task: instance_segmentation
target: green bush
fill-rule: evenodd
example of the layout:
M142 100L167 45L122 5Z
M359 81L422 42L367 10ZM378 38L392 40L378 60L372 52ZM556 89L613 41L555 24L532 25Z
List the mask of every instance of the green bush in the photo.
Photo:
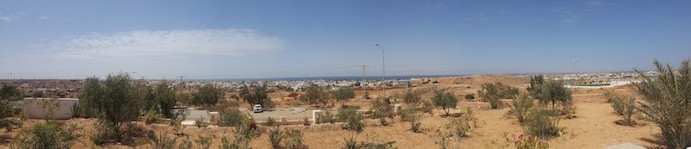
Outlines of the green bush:
M350 138L346 138L345 141L344 145L345 145L344 149L359 149L357 145L357 140L356 142L355 138L351 138L353 137Z
M41 149L53 149L70 148L75 137L72 132L76 130L76 126L72 125L68 130L62 130L60 127L63 125L61 123L54 121L48 121L48 122L36 124L36 125L27 130L22 131L12 143L11 146L14 148Z
M192 149L192 145L193 145L192 141L189 140L189 135L188 137L187 135L185 140L181 140L183 141L179 144L178 149Z
M196 142L202 147L200 148L208 149L210 146L213 140L211 140L215 137L211 136L203 136L199 135L197 140L194 141Z
M283 134L280 130L280 127L277 126L269 130L269 133L268 133L271 144L273 148L280 148L280 143L283 139Z
M513 117L517 118L520 123L523 123L529 111L533 108L534 104L533 99L524 94L521 94L516 97L517 98L512 100L512 106L510 106L510 109L507 114L512 117Z
M304 148L304 146L302 143L302 131L298 129L290 129L292 130L288 130L285 135L285 142L286 146L290 149L297 149Z
M626 106L625 100L627 100L630 98L619 96L613 96L610 101L611 105L613 108L617 115L623 115L626 108L625 106Z
M327 122L332 124L336 122L337 118L335 117L331 111L332 110L325 110L323 117L323 122Z
M441 108L442 108L446 115L450 115L449 114L450 109L454 108L455 109L457 105L458 100L457 99L453 92L449 91L450 92L446 92L442 90L435 90L433 93L432 100L435 106Z
M249 143L258 133L256 129L257 128L252 128L250 123L245 123L235 127L235 129L236 129L234 134L235 136L235 140L233 144L238 147L243 148L249 148Z
M345 122L346 120L345 128L348 130L358 133L362 132L364 127L364 123L362 121L364 118L364 116L360 113L355 112L355 114L347 116Z
M239 110L234 108L235 109L225 110L221 111L220 113L219 126L228 126L235 127L245 123L249 123L249 117L244 113Z
M225 149L239 149L238 145L237 147L236 144L231 144L226 136L223 136L221 140L222 142L221 146L218 148Z
M115 135L114 128L110 127L107 127L105 123L101 123L96 125L95 133L90 136L90 140L96 145L100 146L107 143L111 142L115 137L113 136Z
M265 124L268 126L274 126L279 125L273 117L268 117L267 122Z
M168 137L162 133L161 134L160 132L159 137L156 137L151 140L151 145L152 149L172 149L175 145L177 138L174 138L172 139Z
M559 132L558 125L559 119L561 117L552 110L549 110L543 105L535 108L530 112L526 124L528 133L542 138L557 136Z
M482 100L490 103L492 109L496 109L500 107L501 105L501 100L499 99L503 99L514 98L518 93L518 89L507 85L505 85L499 82L493 84L491 83L487 83L482 85L481 90L478 91L478 94Z
M472 94L467 94L465 95L465 99L470 102L474 101L475 97L474 94L470 93Z
M378 118L387 117L392 118L393 116L393 108L392 108L390 99L386 98L382 99L377 99L371 102L372 107L371 107L370 111L372 111L371 119L372 118Z

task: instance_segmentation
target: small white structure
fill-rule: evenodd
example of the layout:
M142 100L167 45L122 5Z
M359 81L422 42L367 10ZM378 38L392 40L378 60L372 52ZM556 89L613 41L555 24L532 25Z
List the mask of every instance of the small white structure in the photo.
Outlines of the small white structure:
M55 119L62 120L68 119L72 117L72 109L75 105L79 104L79 99L75 98L25 98L20 102L20 106L25 114L26 113L28 118L35 119L51 118Z

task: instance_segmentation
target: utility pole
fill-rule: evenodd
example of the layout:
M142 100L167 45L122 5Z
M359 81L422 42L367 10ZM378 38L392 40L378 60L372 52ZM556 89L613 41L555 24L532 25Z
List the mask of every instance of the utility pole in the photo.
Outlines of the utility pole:
M378 42L374 44L376 45L375 46L380 48L382 51L382 81L381 83L383 95L382 97L386 98L385 85L385 52L384 48L380 46Z
M579 78L578 77L577 64L578 63L577 59L574 59L573 61L574 67L574 71L575 79Z

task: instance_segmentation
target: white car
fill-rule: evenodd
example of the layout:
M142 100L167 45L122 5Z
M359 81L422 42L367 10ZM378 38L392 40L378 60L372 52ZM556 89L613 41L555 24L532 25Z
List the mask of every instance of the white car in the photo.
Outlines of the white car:
M259 113L264 111L261 105L259 104L255 104L253 107L253 112L255 113Z

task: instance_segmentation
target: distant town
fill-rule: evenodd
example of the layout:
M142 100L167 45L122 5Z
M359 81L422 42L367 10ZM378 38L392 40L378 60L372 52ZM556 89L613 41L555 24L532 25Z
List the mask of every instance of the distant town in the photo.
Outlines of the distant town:
M267 91L271 92L279 90L286 91L301 91L310 85L315 85L332 89L336 89L340 87L350 87L354 89L365 90L370 90L381 89L381 78L372 77L333 77L325 77L321 78L301 78L279 79L268 79L264 80L258 79L246 80L214 79L202 80L184 80L142 79L147 86L154 86L164 81L168 81L172 88L185 89L192 90L207 84L211 84L230 92L238 92L244 86L266 86ZM76 98L82 86L83 80L67 79L33 80L35 79L13 79L9 78L0 80L0 84L5 84L17 87L26 93L23 94L28 97L45 97ZM583 86L619 86L641 81L635 72L599 72L595 73L578 73L544 74L545 79L565 81L566 87ZM454 77L471 76L469 75L448 75L446 76L432 76L428 77L416 76L399 76L387 77L385 84L385 88L399 88L414 87L418 84L436 83L435 78L444 77ZM537 74L507 74L507 76L520 77L528 78ZM647 71L643 73L650 75L658 73L654 71Z

